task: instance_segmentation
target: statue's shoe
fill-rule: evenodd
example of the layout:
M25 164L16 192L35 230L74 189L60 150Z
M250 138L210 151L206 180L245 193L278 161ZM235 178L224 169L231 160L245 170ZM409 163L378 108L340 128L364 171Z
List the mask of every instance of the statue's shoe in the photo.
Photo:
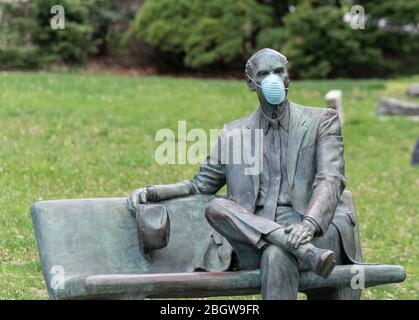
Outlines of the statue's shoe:
M333 270L336 265L335 257L335 253L333 251L325 249L321 249L316 247L312 247L306 254L310 257L309 262L312 271L324 278L327 278Z

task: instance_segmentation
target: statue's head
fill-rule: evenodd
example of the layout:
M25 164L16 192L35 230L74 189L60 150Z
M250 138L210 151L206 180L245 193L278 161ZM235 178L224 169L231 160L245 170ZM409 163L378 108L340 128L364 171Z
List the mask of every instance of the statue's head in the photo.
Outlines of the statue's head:
M246 82L250 90L256 92L261 103L267 103L274 106L281 105L287 95L289 83L289 77L287 67L287 58L276 50L266 48L260 50L251 56L247 62L245 71L246 75Z

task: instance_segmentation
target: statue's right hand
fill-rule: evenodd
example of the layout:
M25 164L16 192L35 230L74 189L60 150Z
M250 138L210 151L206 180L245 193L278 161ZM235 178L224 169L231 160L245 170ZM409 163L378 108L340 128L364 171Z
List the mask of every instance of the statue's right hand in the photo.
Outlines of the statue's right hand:
M146 188L140 188L135 190L134 190L128 200L129 205L129 209L133 211L134 212L136 212L137 209L139 204L147 203L147 192Z

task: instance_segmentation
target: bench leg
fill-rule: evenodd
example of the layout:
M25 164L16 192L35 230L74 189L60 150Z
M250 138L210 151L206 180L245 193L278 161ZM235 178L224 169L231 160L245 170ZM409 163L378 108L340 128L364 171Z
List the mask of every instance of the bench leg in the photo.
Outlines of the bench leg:
M361 294L361 289L353 289L350 287L339 287L337 288L328 288L311 290L306 292L307 298L309 300L360 300Z

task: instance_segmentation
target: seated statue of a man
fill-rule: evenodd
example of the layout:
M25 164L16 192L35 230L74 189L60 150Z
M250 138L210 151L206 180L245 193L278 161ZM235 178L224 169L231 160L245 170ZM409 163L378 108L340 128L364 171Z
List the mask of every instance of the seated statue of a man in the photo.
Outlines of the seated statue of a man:
M250 90L256 93L260 104L256 111L249 115L225 125L213 151L201 166L199 172L191 179L168 185L154 185L135 190L128 201L133 211L142 203L159 201L175 197L197 194L214 194L227 184L227 198L215 198L206 206L205 215L209 223L215 230L213 240L222 252L211 257L222 260L214 270L207 266L208 271L243 270L260 269L263 299L297 299L299 271L310 270L326 278L337 264L342 264L353 260L354 249L347 240L353 238L353 218L350 211L340 200L345 185L343 147L340 123L337 112L332 109L306 107L290 102L287 98L289 83L286 57L273 49L263 49L251 56L246 65L246 83ZM243 139L243 149L260 150L261 164L260 169L250 173L248 161L223 161L222 150L228 139L245 130L259 131L260 140L253 134L250 140ZM223 239L227 239L229 251L220 245ZM262 144L258 149L258 140Z

